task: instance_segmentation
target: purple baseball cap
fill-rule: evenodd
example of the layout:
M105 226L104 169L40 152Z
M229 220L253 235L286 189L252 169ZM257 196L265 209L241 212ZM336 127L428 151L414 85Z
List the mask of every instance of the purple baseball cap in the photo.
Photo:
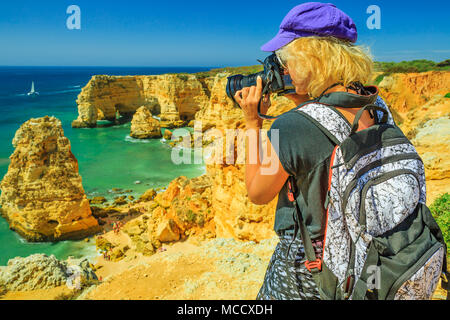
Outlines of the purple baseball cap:
M261 47L262 51L274 52L299 37L318 36L324 37L329 36L350 41L354 43L357 39L357 32L356 25L350 17L331 3L309 2L297 6L290 10L281 23L279 32L274 38Z

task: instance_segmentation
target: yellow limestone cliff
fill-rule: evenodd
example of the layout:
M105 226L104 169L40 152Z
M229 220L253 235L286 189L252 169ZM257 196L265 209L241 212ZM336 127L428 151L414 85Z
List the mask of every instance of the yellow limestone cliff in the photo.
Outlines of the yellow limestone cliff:
M213 77L199 79L194 75L171 75L124 77L94 76L83 90L78 99L79 118L74 123L80 122L94 126L98 119L113 118L117 110L121 113L133 113L143 105L154 115L161 117L161 126L178 126L177 121L195 119L197 124L201 124L201 132L214 128L223 133L228 129L244 128L245 124L242 110L234 105L226 94L225 89L228 73L220 73ZM258 241L273 237L273 223L276 198L267 206L254 205L248 200L244 179L244 166L235 164L225 164L225 158L222 164L207 164L207 178L209 191L208 206L209 213L201 212L208 217L212 217L214 229L209 231L219 237L232 237L236 239ZM177 180L173 181L163 197L170 199L171 207L158 206L151 209L141 208L143 212L154 211L153 224L176 225L173 229L176 233L195 233L195 229L189 228L177 218L180 212L185 213L188 209L196 216L198 204L195 196L187 202L182 193L174 195L171 190L183 189L184 184ZM274 97L269 114L280 114L296 106L286 98ZM150 241L158 240L158 236L153 229L149 235ZM270 127L271 122L267 120L264 124L265 130ZM197 180L189 180L195 185ZM147 232L146 227L139 230ZM194 208L186 209L191 204ZM205 134L204 141L209 139ZM200 203L201 208L205 205Z
M9 223L11 228L30 241L51 241L69 239L80 239L99 231L98 221L91 214L91 210L83 188L81 178L78 172L78 163L71 151L70 142L64 135L60 121L52 116L29 120L22 125L16 133L13 142L15 149L14 153L10 156L11 161L7 173L0 184L1 192L0 201L2 214Z
M427 182L427 203L431 204L439 195L450 191L450 159L449 155L450 135L450 99L444 96L450 92L450 72L445 72L431 71L433 72L402 74L395 74L384 77L379 86L381 95L389 105L394 114L397 123L405 134L413 143L424 162Z
M89 82L82 90L77 100L79 117L71 123L73 127L95 127L98 120L107 120L114 121L118 115L127 116L132 116L139 107L146 106L153 115L158 115L161 119L161 125L165 127L180 127L188 120L194 119L195 113L203 107L209 101L206 85L193 75L164 74L152 76L111 76L101 75L93 76Z

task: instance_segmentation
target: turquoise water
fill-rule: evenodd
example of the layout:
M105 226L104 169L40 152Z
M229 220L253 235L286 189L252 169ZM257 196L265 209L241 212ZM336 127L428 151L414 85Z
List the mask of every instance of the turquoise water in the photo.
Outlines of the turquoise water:
M175 165L171 160L171 149L158 139L141 141L129 138L130 124L92 129L72 129L70 124L77 116L76 97L93 74L127 75L148 74L159 74L171 72L194 72L207 70L208 68L69 68L0 67L0 178L6 173L9 163L9 157L14 150L11 143L15 133L22 123L31 118L40 117L47 115L56 117L61 120L65 134L70 140L73 153L78 160L84 188L88 196L104 196L110 199L117 195L112 192L112 187L132 191L126 194L138 196L148 189L167 186L170 181L179 176L195 177L204 173L204 165ZM81 241L66 241L55 243L28 243L10 230L6 221L0 217L0 265L5 265L9 259L18 256L25 256L35 253L54 254L57 258L64 259L70 256L80 257L85 256L91 257L96 254L92 244ZM37 97L31 98L24 94L30 90L31 81L35 82L36 90L41 94ZM139 180L141 184L134 184Z

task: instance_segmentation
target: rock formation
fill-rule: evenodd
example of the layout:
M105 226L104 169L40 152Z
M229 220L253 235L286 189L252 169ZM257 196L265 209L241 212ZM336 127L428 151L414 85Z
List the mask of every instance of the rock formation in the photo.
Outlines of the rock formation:
M141 216L126 223L123 229L130 239L133 247L135 250L146 255L151 255L160 247L162 243L177 241L192 235L205 238L210 238L215 236L215 227L213 214L209 200L211 196L210 185L210 176L204 175L190 180L185 177L180 177L172 181L165 191L157 194L153 189L149 189L134 205L133 210L139 211L143 213ZM100 246L105 246L104 242L100 241ZM115 247L114 243L107 246ZM98 240L96 245L99 246Z
M450 72L445 72L431 71L433 72L402 74L395 74L385 77L379 85L381 95L389 105L394 114L397 123L405 134L414 144L424 163L427 182L427 203L431 204L436 197L446 192L450 192L450 159L448 155L448 148L450 141L450 99L444 96L450 91Z
M215 76L204 78L198 77L194 74L169 74L150 76L109 76L99 75L93 76L89 82L82 90L77 100L79 117L71 123L73 127L95 127L98 120L106 120L115 121L117 114L131 116L142 106L147 107L152 114L159 117L161 127L172 128L188 125L193 120L202 120L204 130L214 127L219 128L228 128L241 127L243 123L243 114L241 109L234 106L232 101L227 97L225 89L228 73L220 73ZM287 111L286 106L295 107L286 99L280 98L274 100L274 110L282 105Z
M140 139L157 138L161 138L161 129L159 121L153 118L151 113L146 106L141 106L135 113L131 122L131 129L130 136L134 138Z
M275 235L273 228L277 197L268 204L263 206L254 204L248 199L244 178L245 172L243 166L225 165L221 166L208 166L208 174L213 178L211 190L212 194L211 201L211 208L214 214L215 230L217 237L230 238L247 241L260 241L264 239L269 239Z
M84 281L88 280L98 280L87 259L68 261L60 261L53 256L48 256L44 254L36 254L23 258L18 257L8 261L8 265L0 270L0 287L7 291L30 291L40 289L49 289L64 285L68 285L75 288Z
M178 127L183 125L194 118L195 113L202 108L209 100L205 86L195 75L165 74L152 76L110 76L100 75L94 76L82 90L77 100L79 116L72 124L73 127L95 127L97 120L104 119L114 121L117 113L121 115L132 115L140 106L145 106L155 115L159 115L162 127Z
M385 76L379 85L381 95L387 100L392 108L399 113L405 113L425 104L435 95L444 95L448 93L450 89L450 72L434 71L419 73L397 73L389 76Z
M235 105L231 99L227 95L225 90L227 81L228 73L219 73L214 77L210 83L211 87L210 92L210 99L207 105L198 111L195 116L195 121L200 121L202 126L202 131L205 131L211 128L215 128L220 130L241 128L245 128L244 114L241 108ZM286 98L273 95L271 100L272 104L268 112L269 115L278 115L295 107L295 104ZM270 127L271 121L265 121L265 128Z
M14 152L10 157L11 161L7 172L0 185L2 191L0 201L2 214L10 224L10 228L16 231L28 240L33 241L52 241L68 239L80 239L99 231L97 220L91 214L90 205L83 188L81 178L78 172L78 163L71 151L70 142L64 135L60 120L53 117L45 117L36 119L31 119L23 124L16 133L13 140Z

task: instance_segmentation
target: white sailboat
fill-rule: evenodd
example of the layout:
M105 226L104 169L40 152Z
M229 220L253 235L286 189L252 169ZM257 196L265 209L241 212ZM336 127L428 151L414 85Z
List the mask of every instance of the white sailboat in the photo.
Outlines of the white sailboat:
M34 85L34 81L32 81L31 90L28 94L28 96L34 96L39 95L39 93L35 91Z

